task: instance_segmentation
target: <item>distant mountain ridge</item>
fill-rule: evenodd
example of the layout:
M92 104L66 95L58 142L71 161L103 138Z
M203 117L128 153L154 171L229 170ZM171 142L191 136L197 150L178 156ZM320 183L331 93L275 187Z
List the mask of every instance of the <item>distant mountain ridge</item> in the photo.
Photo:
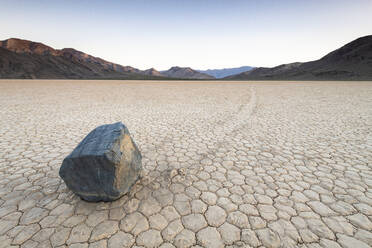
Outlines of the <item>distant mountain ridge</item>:
M280 65L272 68L266 68L262 67L224 78L224 79L237 80L372 80L372 35L361 37L335 50L318 60L302 63L293 63Z
M196 70L198 71L212 76L216 78L222 78L233 75L248 71L253 69L255 67L247 66L240 66L242 67L232 68L215 69L201 70Z
M199 72L196 70L192 69L189 67L183 67L173 66L175 67L171 67L169 70L165 71L161 71L161 74L168 77L175 78L194 79L214 79L216 78L212 76L204 73Z

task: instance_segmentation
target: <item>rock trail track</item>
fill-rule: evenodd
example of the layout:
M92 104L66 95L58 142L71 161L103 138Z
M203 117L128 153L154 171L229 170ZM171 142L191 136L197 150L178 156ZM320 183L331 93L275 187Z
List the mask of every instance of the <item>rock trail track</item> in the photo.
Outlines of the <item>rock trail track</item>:
M372 246L372 82L177 82L40 80L0 80L0 247L254 247L351 248ZM126 124L142 153L144 170L141 179L134 185L129 194L112 203L85 203L68 190L58 174L61 162L86 134L98 125L120 121Z

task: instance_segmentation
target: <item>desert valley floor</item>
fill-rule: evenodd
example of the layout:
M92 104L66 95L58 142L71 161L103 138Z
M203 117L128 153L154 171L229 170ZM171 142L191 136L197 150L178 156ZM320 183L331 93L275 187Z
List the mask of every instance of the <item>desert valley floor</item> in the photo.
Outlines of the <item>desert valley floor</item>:
M166 82L144 81L10 80L0 80L0 247L219 247L283 247L362 248L372 246L372 82L220 82L170 81ZM144 169L142 177L127 195L111 203L86 203L68 190L58 173L63 158L93 129L99 125L118 121L124 122L142 152Z

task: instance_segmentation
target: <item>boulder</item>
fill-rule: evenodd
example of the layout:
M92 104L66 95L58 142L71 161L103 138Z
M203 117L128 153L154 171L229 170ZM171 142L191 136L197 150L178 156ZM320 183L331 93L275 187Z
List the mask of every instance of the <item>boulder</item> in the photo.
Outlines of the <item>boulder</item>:
M139 177L142 166L141 160L142 158L141 153L132 139L128 130L124 124L119 122L100 126L89 133L68 156L64 159L59 171L59 175L65 182L68 188L83 199L87 201L112 201L117 199L127 193Z

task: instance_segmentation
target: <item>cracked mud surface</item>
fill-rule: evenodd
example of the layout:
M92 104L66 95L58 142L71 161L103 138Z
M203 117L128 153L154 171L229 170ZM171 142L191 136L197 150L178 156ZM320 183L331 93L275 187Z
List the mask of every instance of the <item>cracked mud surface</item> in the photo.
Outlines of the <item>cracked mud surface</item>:
M255 83L233 82L183 82L55 81L1 80L0 85L0 247L267 247L335 247L351 248L372 246L372 82L259 82ZM71 193L57 174L64 157L96 126L117 121L125 123L143 155L143 176L127 195L112 203L86 203Z

